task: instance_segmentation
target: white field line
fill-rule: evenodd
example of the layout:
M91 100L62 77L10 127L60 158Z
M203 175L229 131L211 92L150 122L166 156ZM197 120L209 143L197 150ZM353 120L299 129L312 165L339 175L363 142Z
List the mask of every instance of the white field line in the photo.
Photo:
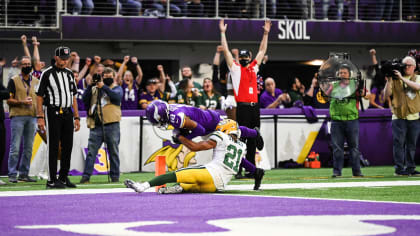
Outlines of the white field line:
M402 186L420 186L420 181L415 181L385 181L363 182L348 182L326 183L304 183L282 184L262 184L260 189L263 190L290 189L308 189L331 188L365 187L379 187ZM60 195L77 194L91 194L114 193L133 192L133 190L125 188L118 188L96 189L84 189L78 188L80 189L49 190L20 191L8 191L0 192L0 197L28 196ZM233 190L248 191L253 189L253 185L228 185L226 190ZM154 192L156 188L150 188L145 192Z

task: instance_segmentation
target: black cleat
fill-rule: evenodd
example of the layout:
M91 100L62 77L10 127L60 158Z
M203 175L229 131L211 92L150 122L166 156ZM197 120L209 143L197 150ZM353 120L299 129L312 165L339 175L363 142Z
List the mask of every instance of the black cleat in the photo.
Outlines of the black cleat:
M60 182L64 185L69 188L76 188L76 185L70 181L68 177L67 176L64 180L60 178L59 179Z
M257 167L254 173L255 182L254 186L254 190L259 190L261 183L262 180L265 173L264 169L258 168Z
M261 135L260 130L258 127L256 127L253 129L257 131L256 144L256 146L258 150L262 150L264 147L264 141Z
M65 185L58 180L54 180L56 181L47 181L46 186L47 189L64 189L65 187Z

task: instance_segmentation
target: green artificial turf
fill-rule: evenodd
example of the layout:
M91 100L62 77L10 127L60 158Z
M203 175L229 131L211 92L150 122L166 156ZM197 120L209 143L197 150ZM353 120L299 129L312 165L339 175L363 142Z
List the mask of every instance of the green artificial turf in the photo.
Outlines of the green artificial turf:
M257 191L228 191L225 193L236 194L243 194L280 196L301 197L329 198L338 199L349 199L387 201L410 202L420 202L420 186L393 186L391 187L356 187L332 188L300 189L301 188ZM262 184L308 183L358 182L379 181L397 181L402 180L407 181L420 180L420 177L398 177L394 176L394 168L390 166L385 166L381 167L367 167L362 169L365 178L352 178L351 172L351 168L347 168L343 169L343 176L339 178L331 178L332 168L310 169L274 169L266 172ZM92 176L90 180L90 184L78 184L81 178L80 176L70 176L71 181L77 184L79 189L118 188L124 187L123 183L124 179L131 179L137 181L146 181L154 177L154 173L123 173L120 178L120 183L108 183L107 176ZM16 184L8 183L7 178L0 178L9 184L0 187L0 191L16 191L45 190L46 180L39 180L35 183L18 183ZM234 179L229 183L233 185L242 184L253 184L255 180L249 179L243 179L239 180Z

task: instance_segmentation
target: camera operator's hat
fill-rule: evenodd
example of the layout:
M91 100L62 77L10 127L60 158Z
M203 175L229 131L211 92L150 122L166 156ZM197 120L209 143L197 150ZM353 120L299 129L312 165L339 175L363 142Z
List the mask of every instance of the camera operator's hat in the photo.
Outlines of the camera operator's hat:
M154 78L150 78L152 79L148 79L146 82L146 85L155 84L159 82L158 79Z
M245 49L241 49L239 52L239 57L251 57L250 51Z
M70 52L71 52L69 47L61 46L55 49L55 56L57 56L64 60L69 58L70 56Z

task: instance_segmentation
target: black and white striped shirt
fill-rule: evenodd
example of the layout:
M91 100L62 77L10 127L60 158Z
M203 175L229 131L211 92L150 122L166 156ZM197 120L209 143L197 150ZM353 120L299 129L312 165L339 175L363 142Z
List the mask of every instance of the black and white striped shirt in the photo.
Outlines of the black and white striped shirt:
M73 102L73 98L77 93L77 89L72 71L66 68L62 69L58 68L54 65L43 71L42 76L41 74L39 85L36 91L36 94L44 98L44 105L49 106L65 108L70 108Z

